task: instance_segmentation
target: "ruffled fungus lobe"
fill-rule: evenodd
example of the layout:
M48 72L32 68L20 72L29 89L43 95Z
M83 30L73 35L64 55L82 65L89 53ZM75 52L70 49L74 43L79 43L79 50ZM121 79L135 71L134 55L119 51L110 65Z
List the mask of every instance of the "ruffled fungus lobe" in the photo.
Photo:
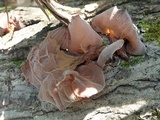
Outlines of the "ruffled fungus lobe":
M44 41L43 40L39 46L34 46L29 54L27 58L27 61L23 64L22 69L24 76L28 81L39 89L40 89L39 96L41 100L44 100L50 102L55 105L61 110L62 110L67 107L67 105L71 103L72 100L68 99L71 101L65 101L69 98L64 98L66 97L61 94L65 94L58 89L58 83L64 79L63 74L63 72L67 69L69 69L74 70L77 66L79 64L83 62L84 62L84 60L77 57L66 54L63 50L60 50L61 42L58 35L65 32L67 29L63 27L61 27L57 29L48 33L48 34ZM69 89L68 87L65 89Z
M97 61L92 61L87 53L79 56L71 55L70 52L66 52L60 48L66 46L66 41L65 41L68 36L68 28L69 30L72 28L60 27L58 28L48 33L48 34L44 41L43 40L39 46L34 46L28 56L26 62L22 66L22 71L26 79L35 86L39 89L39 98L44 101L47 101L58 107L59 110L63 110L68 107L71 103L79 100L83 98L87 98L100 92L105 86L105 79L103 69L105 63L110 57L111 59L114 52L119 49L123 46L124 41L122 40L117 41L110 45L104 48L99 56ZM80 28L75 28L71 25L75 29L75 33L70 31L70 34L73 43L69 46L73 45L73 49L69 49L74 52L79 54L79 49L82 49L83 53L92 51L92 49L97 49L93 36L98 36L95 32L89 34L88 39L84 37L89 31L83 32L83 36L79 34L79 38L75 37L77 31L82 32L81 26L77 26ZM82 44L83 40L87 40L86 46ZM72 44L77 43L78 49L74 48L75 44ZM76 15L75 19L80 20ZM84 28L90 31L91 27L88 29ZM88 49L88 44L89 46L91 49ZM100 45L98 43L98 48ZM97 37L98 39L99 42L99 37Z
M104 74L102 69L104 68L104 64L111 58L112 58L113 54L119 49L123 46L124 42L123 40L119 40L104 48L100 54L97 61L96 62L94 61L90 62L90 63L79 66L73 71L74 70L67 70L64 72L64 76L70 76L72 82L71 86L75 95L81 98L87 98L100 92L105 86L105 79Z
M91 22L92 26L97 32L102 32L100 33L109 35L110 38L113 43L117 38L120 39L126 39L127 41L126 46L125 48L128 53L132 55L143 55L146 51L144 44L143 44L138 36L138 34L134 25L133 24L131 19L127 11L125 10L118 9L117 6L115 6L94 17Z
M73 16L71 22L68 26L69 34L69 39L66 43L66 47L69 51L70 52L76 54L81 54L89 52L87 51L95 50L95 49L100 47L102 44L102 39L91 27L87 22L81 19L79 15L75 16Z
M42 43L38 46L34 46L28 55L26 63L22 66L22 70L26 79L28 80L39 89L42 80L43 81L45 79L46 75L44 75L48 72L51 72L53 69L55 72L57 67L58 69L57 76L59 76L59 72L63 71L69 67L70 69L74 69L78 63L79 64L81 63L79 57L72 56L65 54L65 52L59 49L62 43L59 38L62 38L58 36L57 35L65 33L65 32L67 29L63 27L61 27L59 28L48 33L48 34L45 40L41 42ZM74 64L75 60L77 63L75 66ZM55 39L56 38L58 39ZM31 75L32 74L34 75Z

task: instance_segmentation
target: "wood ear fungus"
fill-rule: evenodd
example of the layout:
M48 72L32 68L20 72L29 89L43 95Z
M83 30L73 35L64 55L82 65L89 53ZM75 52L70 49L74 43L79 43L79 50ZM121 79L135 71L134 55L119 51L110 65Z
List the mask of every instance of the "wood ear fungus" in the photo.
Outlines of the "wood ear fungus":
M92 19L91 24L94 29L98 32L100 32L109 36L110 37L110 41L113 42L117 40L118 39L123 39L127 40L126 42L125 51L130 54L133 55L141 55L145 54L146 50L145 46L144 45L140 39L138 35L137 31L131 19L131 18L128 13L127 10L118 9L117 6L115 6L105 11L98 15L97 15Z

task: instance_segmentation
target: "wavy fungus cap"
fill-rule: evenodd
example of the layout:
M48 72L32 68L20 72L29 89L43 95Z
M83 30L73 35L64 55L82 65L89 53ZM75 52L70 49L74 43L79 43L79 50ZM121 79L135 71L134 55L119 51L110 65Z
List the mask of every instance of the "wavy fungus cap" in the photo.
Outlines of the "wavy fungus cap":
M68 50L73 53L77 54L78 53L86 53L91 50L93 50L101 46L103 41L102 40L102 39L91 27L87 22L81 19L79 15L75 16L73 16L71 22L68 26L70 38L69 39Z
M118 39L127 39L125 49L129 54L134 55L142 55L146 53L146 49L144 45L141 41L139 37L136 29L132 22L131 18L128 13L127 10L118 9L117 6L115 6L105 11L98 15L97 15L92 19L91 24L94 29L98 32L102 32L100 33L109 35L111 41L113 42L117 40Z

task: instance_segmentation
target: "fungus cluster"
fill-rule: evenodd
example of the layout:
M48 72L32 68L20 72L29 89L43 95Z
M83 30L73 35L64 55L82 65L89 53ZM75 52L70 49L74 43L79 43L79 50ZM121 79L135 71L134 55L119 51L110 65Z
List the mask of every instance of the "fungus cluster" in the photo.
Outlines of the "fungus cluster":
M30 52L25 63L22 66L22 71L25 77L28 81L39 89L39 99L43 101L47 101L51 103L56 106L59 110L63 110L69 106L70 104L83 98L88 98L102 91L105 86L105 77L103 71L106 61L112 58L113 54L118 50L122 50L120 53L135 55L141 55L145 53L145 48L143 44L138 37L138 35L128 14L126 11L120 10L115 7L108 10L101 14L94 17L91 22L92 27L78 15L72 17L72 19L68 26L62 26L52 31L50 31L44 41L41 42L39 46L34 46ZM111 41L111 44L107 46L102 46L103 40L97 32L108 35ZM125 22L128 25L124 25ZM126 40L128 42L125 44Z

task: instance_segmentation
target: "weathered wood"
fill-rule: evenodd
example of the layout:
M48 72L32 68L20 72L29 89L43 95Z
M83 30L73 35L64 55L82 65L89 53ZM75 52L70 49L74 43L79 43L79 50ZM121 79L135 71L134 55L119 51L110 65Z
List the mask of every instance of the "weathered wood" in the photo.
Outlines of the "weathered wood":
M52 105L48 103L39 101L37 97L38 91L35 87L28 83L24 79L18 66L19 64L12 60L16 58L16 62L21 62L20 59L25 59L32 46L38 43L45 38L48 30L54 29L50 23L44 22L45 18L44 15L42 21L37 15L34 19L38 18L40 22L30 26L26 27L26 35L29 38L23 38L22 30L14 32L16 36L13 37L13 43L21 37L23 41L9 49L12 49L8 55L2 53L2 49L0 55L0 119L13 120L51 120L55 119L60 120L95 120L99 119L104 120L109 120L113 119L117 120L121 119L132 120L142 119L146 120L153 119L159 119L151 114L156 113L156 110L160 110L160 47L152 43L145 43L147 49L147 53L145 56L136 58L136 56L130 59L138 62L129 65L131 67L124 67L121 59L121 64L117 59L115 62L116 65L111 64L107 66L105 70L104 70L106 78L106 86L104 90L100 93L88 99L84 99L76 103L72 104L69 108L62 112ZM126 7L131 15L135 23L142 18L147 19L150 17L158 17L160 20L159 7L159 1L153 0L148 4L149 1L127 1L123 0L118 2L119 7ZM37 9L32 13L28 8L28 12L24 7L24 10L28 15L24 14L28 19L27 15L31 17L37 11ZM51 20L55 22L54 26L55 25L60 23L54 19ZM143 17L143 12L148 14ZM42 16L42 12L39 16Z

